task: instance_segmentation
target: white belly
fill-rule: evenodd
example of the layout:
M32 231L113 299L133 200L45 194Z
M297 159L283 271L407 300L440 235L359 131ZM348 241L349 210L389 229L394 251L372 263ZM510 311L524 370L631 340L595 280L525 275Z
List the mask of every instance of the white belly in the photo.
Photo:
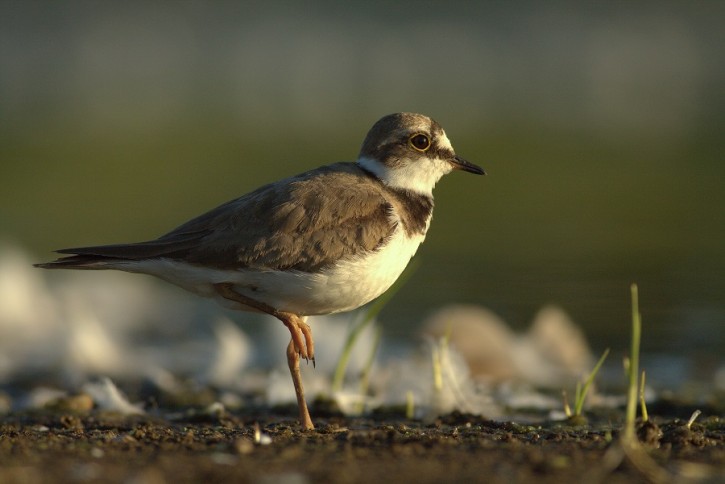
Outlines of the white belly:
M240 294L264 303L276 309L301 315L319 315L352 310L366 304L386 291L401 274L425 237L421 234L409 239L402 229L398 228L386 245L379 250L360 257L342 260L337 264L316 274L294 271L264 271L244 270L234 271L205 268L169 259L147 260L120 264L114 268L127 271L151 274L200 295L215 298L223 305L237 309L252 310L238 303L221 298L213 288L213 283L233 283Z

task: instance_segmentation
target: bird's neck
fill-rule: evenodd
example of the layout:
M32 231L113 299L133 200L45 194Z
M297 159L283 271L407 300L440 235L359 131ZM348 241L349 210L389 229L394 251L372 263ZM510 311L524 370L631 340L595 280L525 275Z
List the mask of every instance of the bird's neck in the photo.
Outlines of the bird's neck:
M367 157L360 157L357 161L358 166L367 172L371 173L386 185L391 188L405 190L432 198L432 190L439 179L451 169L446 170L448 164L435 164L425 165L421 163L403 162L399 166L391 167L375 159Z
M385 197L390 204L396 217L397 217L408 237L413 237L419 235L425 235L431 220L434 203L432 195L424 193L420 193L409 189L392 186L384 181L375 171L368 168L369 164L357 162L361 170L379 182L384 189Z

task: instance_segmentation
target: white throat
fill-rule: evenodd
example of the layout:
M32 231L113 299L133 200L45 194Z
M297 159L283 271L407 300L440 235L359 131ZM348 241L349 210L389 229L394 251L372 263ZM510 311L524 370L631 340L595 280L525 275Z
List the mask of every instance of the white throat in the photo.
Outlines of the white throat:
M390 167L375 159L366 157L361 157L356 161L362 168L372 173L384 183L390 187L404 189L432 197L432 191L435 185L442 176L452 171L452 166L447 161L438 159L407 160L396 167Z

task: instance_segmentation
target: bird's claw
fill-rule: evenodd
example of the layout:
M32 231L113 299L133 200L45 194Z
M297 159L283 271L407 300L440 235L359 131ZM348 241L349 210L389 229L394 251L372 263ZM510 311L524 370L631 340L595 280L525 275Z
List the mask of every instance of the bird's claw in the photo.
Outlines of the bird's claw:
M303 356L301 352L298 352L298 355L300 358L305 360L308 365L310 362L311 361L313 365L313 368L316 368L316 361L314 356L312 357L307 357Z
M291 317L287 319L283 319L283 321L291 333L293 347L298 357L307 361L312 360L314 368L315 364L314 351L314 343L310 327L300 317Z

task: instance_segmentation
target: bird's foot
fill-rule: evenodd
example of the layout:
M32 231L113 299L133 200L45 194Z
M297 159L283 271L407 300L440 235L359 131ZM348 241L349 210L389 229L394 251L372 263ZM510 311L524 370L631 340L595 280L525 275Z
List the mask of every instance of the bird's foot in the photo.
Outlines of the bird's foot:
M289 330L292 338L292 343L300 358L310 361L315 365L314 347L314 342L310 326L305 321L303 318L291 313L278 312L277 315Z

